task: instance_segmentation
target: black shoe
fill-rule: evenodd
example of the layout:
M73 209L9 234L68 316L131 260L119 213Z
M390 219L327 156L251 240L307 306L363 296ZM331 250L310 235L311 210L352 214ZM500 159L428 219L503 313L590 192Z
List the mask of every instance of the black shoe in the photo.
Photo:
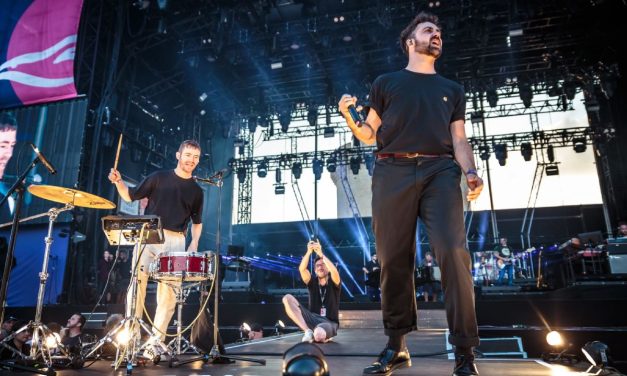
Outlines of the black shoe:
M474 362L474 355L470 354L455 354L455 366L454 371L452 376L478 376L479 374L476 366Z
M395 351L390 348L386 347L380 354L378 359L370 366L365 368L363 372L364 375L370 375L374 374L379 375L389 375L394 370L399 368L410 367L411 365L411 360L407 347L401 351Z

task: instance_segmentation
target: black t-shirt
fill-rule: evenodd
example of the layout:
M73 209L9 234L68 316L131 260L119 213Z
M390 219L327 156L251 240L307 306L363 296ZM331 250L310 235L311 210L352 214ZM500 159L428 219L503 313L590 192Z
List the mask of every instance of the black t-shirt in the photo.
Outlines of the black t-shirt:
M400 71L390 73L379 76L374 82L370 92L368 106L375 110L382 120L376 136L377 146L377 151L381 153L404 153L419 152L425 154L453 154L452 137L450 131L450 125L453 121L465 119L465 103L464 90L462 86L437 74L425 74L413 72L405 69Z
M335 285L329 275L327 284L324 286L320 286L317 276L312 276L307 286L309 293L309 310L313 313L320 314L322 306L324 306L326 310L326 318L339 324L339 313L340 291L341 290L340 285Z
M163 228L171 231L184 232L187 228L190 217L194 224L198 224L202 223L202 213L204 196L202 190L193 178L187 179L182 178L175 174L174 170L165 170L153 173L144 179L137 187L129 188L129 195L132 200L139 200L147 197L149 201L144 214L160 215Z
M67 336L63 337L61 342L66 348L71 349L79 349L81 345L82 341L81 340L81 336L80 334L72 337L71 336Z

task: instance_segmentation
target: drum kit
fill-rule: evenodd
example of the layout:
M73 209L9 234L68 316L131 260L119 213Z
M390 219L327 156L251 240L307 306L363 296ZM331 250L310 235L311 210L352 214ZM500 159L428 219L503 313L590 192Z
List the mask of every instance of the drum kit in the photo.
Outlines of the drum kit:
M531 254L532 250L526 250L513 256L510 261L498 259L494 256L494 252L490 251L477 252L472 255L475 259L474 266L474 272L475 280L480 281L486 281L489 283L497 280L500 272L510 262L514 267L514 276L521 279L534 278L534 267L531 258Z
M137 279L139 278L136 267L142 247L147 244L158 244L164 242L160 219L156 216L107 216L102 218L103 229L111 245L134 245L131 282L129 286L130 302L126 307L125 318L99 341L94 343L87 353L80 355L72 354L64 348L52 331L41 321L46 282L48 278L48 262L53 241L53 226L59 215L63 212L72 210L76 207L96 209L112 209L116 207L114 203L98 196L74 189L48 185L30 185L27 190L34 196L65 205L57 208L51 208L48 212L21 219L22 222L48 215L48 224L42 268L39 277L40 281L34 320L1 341L0 349L12 347L8 344L18 334L25 331L32 333L32 344L28 355L10 348L24 364L42 364L48 367L46 371L25 367L30 371L45 374L54 374L53 367L61 365L81 368L85 359L92 357L105 343L112 343L116 349L116 368L124 361L127 365L127 373L138 360L138 355L152 343L148 341L141 343L141 330L145 331L150 339L153 333L144 321L134 315L137 302ZM182 318L182 309L187 297L194 287L214 279L214 253L166 252L157 256L149 268L149 278L159 283L163 283L172 287L176 293L177 313L177 331L172 341L167 345L160 344L171 359L189 350L199 353L196 348L183 337ZM12 363L10 366L16 369L24 366ZM157 356L151 359L156 363L161 359Z

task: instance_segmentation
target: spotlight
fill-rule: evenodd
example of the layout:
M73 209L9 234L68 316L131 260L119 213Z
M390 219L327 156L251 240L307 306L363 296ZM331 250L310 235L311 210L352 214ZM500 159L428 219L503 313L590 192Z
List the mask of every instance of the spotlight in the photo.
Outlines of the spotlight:
M586 151L587 147L585 138L574 138L572 142L573 142L573 148L576 153L582 153Z
M361 157L359 156L353 156L355 157L351 157L349 162L351 171L354 175L358 175L359 173L361 161Z
M118 332L116 336L116 342L119 344L124 345L128 344L131 338L131 333L129 329L125 327Z
M507 156L508 158L507 144L496 144L498 145L494 145L494 149L495 155L498 161L500 166L505 166L506 164Z
M302 163L300 162L294 162L292 166L292 174L294 175L295 179L300 179L300 178L302 174Z
M324 138L331 138L335 136L334 128L332 127L326 127L324 128L324 132L323 134Z
M267 176L268 168L268 164L266 160L264 160L258 165L257 169L257 173L258 177L263 178L264 178Z
M470 114L471 123L474 124L479 124L483 123L484 119L484 116L483 111L475 111Z
M51 349L56 349L61 341L60 337L58 333L51 333L51 334L47 336L45 340L45 344L46 348Z
M281 171L280 168L277 167L275 170L275 182L278 184L280 184L282 179L281 175Z
M312 343L301 342L288 349L283 356L282 376L305 376L303 375L329 376L328 366L325 359L322 350Z
M545 167L546 175L549 176L554 176L559 175L559 169L557 165L558 164L550 164Z
M276 184L275 187L275 195L281 195L285 194L285 185L283 184Z
M255 116L250 116L248 120L248 128L250 133L255 133L257 126L257 117Z
M322 160L315 158L317 159L314 159L312 164L314 176L315 176L315 180L320 180L323 171L324 163Z
M307 118L308 122L311 127L315 127L317 124L318 115L318 111L317 107L311 106L313 107L310 107L307 114Z
M199 97L199 101L202 102L204 102L207 98L208 97L207 93L203 92Z
M236 171L239 183L241 183L245 182L247 174L247 171L245 167L238 167Z
M594 342L589 342L584 345L581 350L585 356L588 361L594 366L598 367L603 368L607 366L609 362L609 349L607 345L601 342L597 341L592 341Z
M521 154L523 157L525 161L530 161L533 154L533 151L531 143L527 142L523 142L525 143L521 143Z
M495 89L491 89L486 92L486 96L488 103L491 108L495 108L497 105L498 99L498 95Z
M531 107L533 97L533 93L530 85L526 83L519 83L519 95L524 104L525 108L527 108Z
M560 333L556 331L550 331L546 336L546 338L547 344L553 347L559 347L563 346L564 342L562 337Z
M239 329L240 335L240 341L243 342L247 340L248 340L248 335L251 330L251 327L245 322L243 322L240 327Z
M288 110L281 112L279 115L279 122L283 133L287 133L289 126L291 122L291 114Z
M554 149L553 145L548 145L547 150L547 157L550 163L551 161L551 163L555 162L555 158Z
M485 145L483 145L479 147L479 155L481 160L485 161L489 160L490 156L490 150L489 146Z
M336 171L337 166L337 162L336 157L332 156L328 158L326 162L328 172L333 173Z
M284 333L285 329L285 325L283 321L282 320L278 320L275 324L275 334L276 336L280 336Z

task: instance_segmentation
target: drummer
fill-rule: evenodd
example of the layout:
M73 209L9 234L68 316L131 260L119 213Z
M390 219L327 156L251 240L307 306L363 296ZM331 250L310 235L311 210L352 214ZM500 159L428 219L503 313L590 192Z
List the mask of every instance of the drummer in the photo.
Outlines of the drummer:
M149 267L159 254L166 252L180 252L185 251L185 235L191 219L191 241L186 251L197 252L202 228L203 191L193 178L192 173L198 164L201 153L200 145L195 140L186 140L181 143L176 155L177 165L174 170L164 170L155 172L148 176L137 186L130 189L122 180L120 172L112 168L108 177L115 186L122 199L128 202L148 198L148 204L144 214L160 216L165 238L164 244L147 245L140 256L139 265L140 269L135 317L141 318L145 299ZM175 293L171 286L160 283L157 289L157 306L155 315L153 331L156 337L164 341L166 330L175 310L176 300Z

